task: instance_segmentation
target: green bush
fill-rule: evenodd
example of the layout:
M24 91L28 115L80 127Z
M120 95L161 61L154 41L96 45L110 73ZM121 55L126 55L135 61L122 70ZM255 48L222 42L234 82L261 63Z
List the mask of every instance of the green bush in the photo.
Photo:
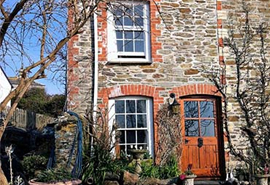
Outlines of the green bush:
M175 157L171 157L170 159L165 165L161 166L154 165L152 159L145 160L141 162L142 172L140 175L142 177L151 177L155 178L164 179L170 178L178 176L180 172L178 168L178 163Z
M93 152L91 156L92 157L85 156L85 161L86 166L84 168L82 178L82 179L85 183L87 180L92 178L96 185L103 185L104 179L105 181L105 176L107 172L111 172L115 174L119 174L125 170L132 170L133 166L128 166L129 162L128 159L112 159L112 157L110 151L106 149L99 145L94 145L93 148Z
M30 179L35 177L35 172L39 171L44 170L46 169L47 159L48 158L38 155L33 155L29 156L25 156L23 159L22 164L24 170Z

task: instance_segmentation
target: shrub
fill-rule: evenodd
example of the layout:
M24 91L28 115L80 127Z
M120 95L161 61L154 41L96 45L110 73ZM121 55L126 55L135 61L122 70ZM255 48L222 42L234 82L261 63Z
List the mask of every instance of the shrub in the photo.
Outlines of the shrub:
M35 172L39 171L44 170L46 169L47 159L48 158L38 155L33 155L29 156L25 156L23 159L22 164L24 170L30 179L35 177Z

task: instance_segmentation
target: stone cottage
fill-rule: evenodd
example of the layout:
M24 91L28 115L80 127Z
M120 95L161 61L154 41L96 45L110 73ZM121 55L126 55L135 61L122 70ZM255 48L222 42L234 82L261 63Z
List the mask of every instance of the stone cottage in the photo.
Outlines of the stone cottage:
M200 177L220 178L225 176L226 169L235 164L233 157L229 156L222 117L222 107L223 97L217 90L216 86L208 79L204 68L218 69L226 63L228 72L235 73L235 69L231 66L234 62L224 40L227 35L230 22L228 17L232 14L236 15L236 20L242 21L242 0L140 0L101 2L97 12L84 28L82 33L71 39L68 45L68 81L67 85L68 101L68 109L83 114L90 105L97 105L102 108L112 107L110 114L118 124L121 135L119 146L120 150L127 152L131 146L148 148L150 154L155 158L158 127L155 119L160 106L166 103L172 92L180 104L180 115L184 115L181 123L183 128L183 145L182 168L186 169L189 164L193 164L193 171ZM247 1L251 4L252 18L253 22L270 21L270 1L266 0ZM234 107L234 103L229 103L229 127L234 141L239 141L240 133L237 125L239 118L239 113ZM231 78L225 81L230 86L236 82Z

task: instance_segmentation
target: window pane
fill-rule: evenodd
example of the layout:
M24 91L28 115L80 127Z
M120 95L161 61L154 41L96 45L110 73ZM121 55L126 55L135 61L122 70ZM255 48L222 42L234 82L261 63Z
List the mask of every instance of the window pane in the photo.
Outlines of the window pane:
M118 128L125 128L125 116L123 115L116 115L116 123L118 126Z
M117 50L120 52L124 51L123 50L123 41L121 40L117 40Z
M137 17L139 18L135 18L135 25L138 26L142 27L143 25L143 18L141 17Z
M117 26L121 26L122 28L123 24L123 18L121 17L115 17L115 25Z
M142 31L136 31L135 33L134 31L135 37L134 38L138 40L139 39L144 39L144 32Z
M144 100L137 100L137 113L146 113L146 101Z
M115 113L124 113L125 111L125 107L124 100L116 100L115 103Z
M198 102L196 101L185 101L184 104L185 117L188 118L197 118L198 116Z
M125 40L124 47L126 52L133 52L133 41L131 40L127 40L126 42Z
M209 136L207 137L215 136L214 120L202 120L201 123L201 136Z
M119 39L123 39L123 32L121 31L116 31L116 38Z
M136 5L135 7L134 5L134 10L135 16L143 16L143 5Z
M132 26L133 24L133 22L131 18L129 17L124 17L124 26Z
M141 128L146 128L147 126L147 120L146 115L137 115L137 124L138 126L136 127Z
M141 131L137 131L137 141L138 139L137 143L147 143L147 131L143 130L144 131L139 130Z
M127 137L127 143L135 143L136 142L135 139L135 131L126 131Z
M199 136L198 125L198 121L196 120L185 120L185 136Z
M144 41L135 41L135 51L138 52L144 52Z
M136 128L136 115L127 115L127 128Z
M125 39L129 39L132 40L133 38L133 32L131 31L128 31L124 32Z
M125 143L125 131L120 131L120 143Z
M214 116L213 102L211 101L201 101L200 104L200 117L207 118L213 118Z
M135 113L135 100L126 100L126 104L127 108L126 106L126 112L129 113Z

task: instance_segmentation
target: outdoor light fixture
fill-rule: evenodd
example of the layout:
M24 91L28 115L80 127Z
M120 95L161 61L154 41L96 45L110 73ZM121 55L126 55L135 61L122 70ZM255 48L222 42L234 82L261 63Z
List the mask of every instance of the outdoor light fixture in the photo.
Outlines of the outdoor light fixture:
M169 100L168 98L169 108L173 114L178 114L180 111L180 105L177 101L175 97L175 94L173 93L171 93L170 96Z

